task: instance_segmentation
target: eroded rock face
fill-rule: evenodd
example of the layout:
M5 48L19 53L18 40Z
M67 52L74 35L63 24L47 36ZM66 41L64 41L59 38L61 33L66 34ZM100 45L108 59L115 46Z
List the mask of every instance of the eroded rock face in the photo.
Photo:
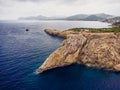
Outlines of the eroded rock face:
M78 55L81 50L83 45L86 41L86 38L81 34L77 35L70 35L69 34L68 39L64 40L61 47L59 48L50 55L43 64L38 70L38 72L43 72L43 71L57 67L66 66L64 65L69 65L76 62L76 59Z
M42 65L38 68L37 72L42 72L56 67L60 67L72 64L74 63L83 64L89 67L93 67L103 69L118 71L120 71L120 40L119 35L116 35L112 33L77 33L77 34L73 32L66 32L64 31L60 32L54 31L50 31L48 32L52 32L48 34L54 33L55 32L56 33L52 35L58 35L58 36L62 35L62 38L64 35L67 39L64 40L60 48L59 48L50 55Z
M117 68L114 68L114 66L117 66L115 65L120 64L120 39L115 35L98 36L97 36L92 35L88 37L86 45L82 48L82 50L79 54L77 60L78 63L86 65L90 67L94 67L106 69L111 70L117 70L118 72Z

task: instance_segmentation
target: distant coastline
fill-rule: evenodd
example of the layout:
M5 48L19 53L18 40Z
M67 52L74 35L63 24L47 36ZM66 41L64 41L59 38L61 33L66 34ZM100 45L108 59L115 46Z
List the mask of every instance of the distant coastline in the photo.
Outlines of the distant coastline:
M92 15L84 14L78 14L70 16L64 17L49 17L41 15L36 16L24 17L20 17L19 20L71 20L75 21L73 20L80 21L78 20L89 21L102 21L109 18L115 17L115 16L103 13L100 13L96 14L90 14Z

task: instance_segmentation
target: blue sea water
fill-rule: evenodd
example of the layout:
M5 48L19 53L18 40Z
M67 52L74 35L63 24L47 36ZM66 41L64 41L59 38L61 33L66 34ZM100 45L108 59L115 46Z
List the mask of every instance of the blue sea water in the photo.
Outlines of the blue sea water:
M107 71L90 68L88 68L84 66L75 64L73 65L68 66L47 71L44 73L37 75L35 73L36 69L40 66L51 53L60 46L63 39L61 38L54 37L50 36L44 32L45 27L46 28L52 28L56 29L63 30L70 28L79 27L94 27L98 28L103 27L108 27L107 23L98 22L82 21L0 21L0 90L120 90L120 75L119 73L109 72ZM25 30L27 28L31 30L27 32Z

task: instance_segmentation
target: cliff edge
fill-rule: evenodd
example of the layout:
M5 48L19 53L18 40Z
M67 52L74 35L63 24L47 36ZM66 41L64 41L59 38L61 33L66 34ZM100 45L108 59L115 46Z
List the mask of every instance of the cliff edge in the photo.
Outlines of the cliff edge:
M47 29L46 28L45 32L51 35L52 35L60 36L66 38L63 42L60 48L59 48L52 53L45 61L37 70L37 73L40 73L44 71L58 67L62 67L68 65L70 65L74 63L81 64L85 65L89 67L93 67L101 69L111 70L116 71L120 71L120 36L119 34L109 33L100 33L82 32L76 32L69 30L64 31L60 31Z

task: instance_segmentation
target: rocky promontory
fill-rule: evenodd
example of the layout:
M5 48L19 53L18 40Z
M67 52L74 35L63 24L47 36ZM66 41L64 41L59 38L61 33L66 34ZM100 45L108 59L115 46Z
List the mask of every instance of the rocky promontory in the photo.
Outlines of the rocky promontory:
M116 71L120 71L120 35L119 33L108 32L94 33L90 32L87 28L87 31L86 29L78 31L77 32L73 30L69 30L61 31L46 29L45 32L51 35L59 36L60 37L64 37L65 39L62 44L61 47L54 51L45 61L37 70L38 73L51 69L58 67L62 67L64 66L74 64L72 63L82 64L88 67L92 67L102 69Z

